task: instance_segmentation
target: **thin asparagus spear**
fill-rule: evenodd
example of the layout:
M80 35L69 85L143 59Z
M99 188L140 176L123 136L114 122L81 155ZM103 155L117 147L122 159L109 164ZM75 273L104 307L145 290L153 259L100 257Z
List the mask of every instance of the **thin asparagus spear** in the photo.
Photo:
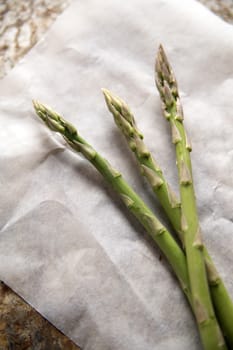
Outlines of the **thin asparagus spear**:
M95 167L112 187L120 197L123 202L130 211L139 221L157 244L167 258L175 273L181 285L182 289L186 295L190 304L192 305L192 301L190 293L189 283L186 258L183 252L171 235L142 200L125 181L120 173L111 166L107 160L102 157L97 151L80 136L74 126L69 123L58 114L42 104L36 101L33 101L34 107L37 114L51 130L60 133L71 147L76 151L82 153L87 160Z
M203 244L199 224L194 191L190 153L190 147L187 142L187 138L183 123L183 115L178 92L177 82L166 57L162 46L160 46L156 62L157 86L162 100L165 117L169 120L171 126L172 136L172 140L176 147L176 155L179 178L180 185L181 207L181 227L184 234L184 239L190 283L194 309L204 348L209 350L218 349L222 346L222 342L219 338L219 328L210 296L203 251Z
M181 228L181 209L179 201L166 180L160 168L145 144L143 140L143 136L136 124L134 117L127 104L121 99L106 89L102 89L109 110L113 116L116 124L125 137L130 148L134 153L144 176L146 177L154 192L158 198L183 245L184 243L184 234ZM211 295L214 305L217 317L228 344L233 350L233 304L228 292L211 259L205 246L203 248L203 252L207 269L207 273ZM187 144L191 152L191 146L189 142Z
M141 172L147 179L169 218L178 234L181 242L183 238L180 226L180 203L175 194L165 179L161 169L158 164L149 151L143 140L143 135L137 126L133 115L128 106L123 100L106 89L102 89L108 109L112 114L116 124L125 137L130 148L135 155L140 167Z

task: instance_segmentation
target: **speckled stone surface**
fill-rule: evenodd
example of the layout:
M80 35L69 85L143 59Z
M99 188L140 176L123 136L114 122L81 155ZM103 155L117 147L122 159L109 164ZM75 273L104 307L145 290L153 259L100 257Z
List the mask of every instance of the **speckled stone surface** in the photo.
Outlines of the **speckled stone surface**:
M75 350L79 350L79 348L53 326L31 307L1 282L0 289L0 350Z
M20 58L24 56L37 41L69 3L72 0L0 0L0 78L4 76L17 62ZM78 350L79 348L53 326L24 301L6 286L2 282L0 285L0 350L12 350L16 349L35 350ZM217 14L230 23L233 23L233 0L199 0Z
M198 0L205 5L212 11L223 19L227 22L233 24L233 0Z
M15 64L20 58L26 54L53 22L56 18L66 7L71 0L0 0L0 78L4 76Z

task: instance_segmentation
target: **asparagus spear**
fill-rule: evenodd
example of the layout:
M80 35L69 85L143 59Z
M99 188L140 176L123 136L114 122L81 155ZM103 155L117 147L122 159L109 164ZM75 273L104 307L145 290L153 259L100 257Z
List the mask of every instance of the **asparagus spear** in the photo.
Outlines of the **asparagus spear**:
M194 309L202 340L205 349L219 349L219 329L210 295L203 252L204 245L202 241L196 205L192 173L190 154L190 147L187 141L187 138L183 123L183 114L178 92L178 88L176 80L162 47L160 45L156 63L156 68L157 78L156 83L162 100L163 106L164 114L170 123L172 134L172 140L176 148L176 155L179 178L180 185L181 207L181 228L184 234L184 239L190 283Z
M102 157L97 151L80 136L74 126L69 123L58 114L42 104L36 101L33 101L34 107L37 114L50 129L61 134L70 146L76 151L82 153L87 160L95 167L112 187L120 197L123 202L130 211L139 221L157 244L166 257L172 267L191 306L192 306L192 300L190 292L189 281L187 267L186 258L182 250L168 231L155 216L149 208L127 183L119 172L112 167L107 160Z
M190 291L189 280L185 256L181 249L171 235L167 230L154 215L151 211L141 199L130 187L119 172L112 167L101 155L96 152L94 148L81 137L73 125L69 123L58 114L38 102L34 101L35 110L37 114L51 130L60 133L71 147L78 152L82 153L87 160L97 169L118 194L124 203L144 227L158 245L167 258L175 273L180 283L183 290L186 295L191 306L196 311ZM222 337L220 329L218 327L218 347L213 347L212 337L209 340L209 346L207 349L221 349L226 349L224 341ZM202 315L202 310L199 310L200 316Z
M127 104L121 99L106 89L102 89L108 109L112 114L116 124L125 137L130 149L133 151L140 166L141 173L145 176L152 187L154 193L155 193L173 225L177 232L181 241L183 239L180 227L180 220L179 216L180 210L180 203L169 185L165 179L162 171L157 162L149 151L143 140L143 135L137 127L134 117Z
M143 140L143 136L136 124L134 117L127 104L121 99L106 89L102 89L108 108L113 115L116 124L125 137L130 148L134 153L142 171L142 174L146 177L154 192L158 198L183 245L184 245L184 233L181 228L181 209L179 201L166 180L160 168L145 144ZM205 246L204 245L203 249L211 295L214 305L217 317L224 334L230 347L233 348L233 304L228 292L211 259ZM186 144L191 152L191 146L186 137ZM173 135L173 141L177 135Z

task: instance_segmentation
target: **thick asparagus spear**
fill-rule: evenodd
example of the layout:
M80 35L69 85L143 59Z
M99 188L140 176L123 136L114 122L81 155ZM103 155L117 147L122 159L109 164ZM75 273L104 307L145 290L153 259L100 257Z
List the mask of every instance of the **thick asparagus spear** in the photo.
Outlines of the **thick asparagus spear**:
M179 201L164 177L162 171L145 144L143 140L143 136L140 130L138 130L134 117L127 104L117 96L113 95L110 91L103 89L104 96L108 107L114 118L116 124L125 137L130 148L134 153L142 171L142 174L146 177L154 192L158 198L183 245L184 243L184 233L181 228L181 209ZM217 317L223 332L231 349L233 346L233 304L228 292L211 259L205 246L203 248L203 255L204 253L211 295L214 305ZM191 146L189 142L186 143L191 152Z
M120 197L126 206L130 211L139 221L157 244L166 257L173 269L181 285L182 289L186 295L191 306L192 306L187 267L186 258L182 250L171 235L142 200L131 188L123 178L121 174L111 166L107 160L103 158L100 154L78 134L74 126L69 123L55 112L36 101L33 101L34 107L37 114L51 130L60 133L71 147L76 151L82 153L87 160L96 168L112 187Z
M187 141L187 138L183 123L183 116L178 91L177 83L173 73L164 52L162 46L160 46L156 62L156 68L157 78L156 83L162 100L164 113L171 126L172 136L172 140L176 148L176 156L180 185L181 207L181 228L184 234L184 239L190 283L194 309L201 335L203 344L205 349L219 349L219 329L210 295L203 252L203 245L198 218L193 182L190 154L190 147Z
M210 256L209 255L205 245L203 245L203 252L210 288L212 298L217 316L218 319L230 349L233 349L233 303L231 298ZM172 93L175 103L172 110L174 120L175 118L175 126L179 128L173 128L174 124L172 124L172 129L173 143L179 143L180 131L179 126L183 132L183 142L185 140L185 147L190 163L190 170L191 168L191 162L189 157L189 153L192 149L186 134L182 123L183 121L183 112L178 93L178 89L175 77L164 51L161 45L160 47L156 67L158 79L157 84L161 95L162 92L160 88L159 78L161 82L162 75L167 76L168 80L170 75L170 83L173 88ZM164 115L172 123L172 119L169 114L169 108L167 109L163 99L163 93L161 96L163 102L162 104ZM180 215L181 217L181 210Z

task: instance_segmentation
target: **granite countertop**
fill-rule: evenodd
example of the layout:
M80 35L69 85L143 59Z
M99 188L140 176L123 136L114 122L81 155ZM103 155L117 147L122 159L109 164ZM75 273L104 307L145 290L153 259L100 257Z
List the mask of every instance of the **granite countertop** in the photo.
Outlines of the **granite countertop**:
M0 78L6 75L9 70L17 63L19 59L25 55L49 27L61 12L64 10L71 0L0 0L0 34L1 38L0 47ZM17 349L32 350L78 350L79 348L53 326L30 306L4 284L0 282L0 350ZM199 0L227 22L233 23L233 0Z
M233 0L198 0L205 5L212 11L217 15L227 22L231 24L233 24Z
M0 44L0 78L4 76L18 61L22 57L23 57L46 31L57 17L66 7L71 0L0 0L0 35L1 39Z
M36 350L80 350L76 345L60 332L29 305L25 302L5 285L1 282L0 289L0 312L1 316L0 321L0 350L27 350L31 349Z

